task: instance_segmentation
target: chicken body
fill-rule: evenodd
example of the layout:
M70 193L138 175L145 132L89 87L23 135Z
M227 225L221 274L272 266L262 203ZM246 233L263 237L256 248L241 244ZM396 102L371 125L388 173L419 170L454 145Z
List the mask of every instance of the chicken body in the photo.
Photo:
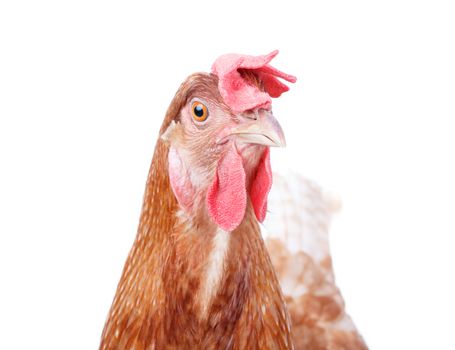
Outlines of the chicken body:
M278 281L262 238L250 196L246 198L245 212L238 226L228 232L214 222L204 201L210 178L215 177L216 165L231 155L231 147L235 140L223 143L218 147L200 136L200 132L213 136L216 128L210 130L210 125L200 129L192 128L187 115L189 105L194 98L201 98L211 106L213 119L217 109L226 114L220 115L217 123L229 123L236 127L243 123L257 122L255 118L240 119L229 113L218 92L216 75L198 74L192 76L182 85L171 104L160 132L164 136L158 140L148 178L138 233L126 263L103 333L100 349L293 349L290 321ZM268 155L266 147L257 143L247 148L243 143L236 146L245 170L244 183L249 194L262 155ZM173 184L169 162L170 148L175 147L182 154L183 144L188 154L183 154L185 163L192 162L192 169L184 169L183 174L188 170L190 180L180 178ZM207 176L194 179L200 169L206 169ZM179 185L191 187L183 195L178 193ZM192 158L192 149L199 151L199 158ZM221 125L218 130L226 130L229 126ZM191 193L191 201L187 201L186 193ZM225 225L223 218L214 217ZM177 122L181 129L172 125ZM217 185L222 187L222 179Z

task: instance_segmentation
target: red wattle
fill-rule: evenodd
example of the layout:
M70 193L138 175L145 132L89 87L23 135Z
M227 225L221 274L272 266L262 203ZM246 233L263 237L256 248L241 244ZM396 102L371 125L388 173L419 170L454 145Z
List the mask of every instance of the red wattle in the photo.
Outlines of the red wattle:
M270 161L270 151L268 147L267 147L262 156L258 166L256 175L251 185L250 196L255 213L257 218L259 222L263 222L265 218L267 209L267 197L272 185L272 173Z
M241 157L238 153L234 144L218 163L214 179L208 190L206 198L206 202L209 213L213 221L221 228L226 231L232 231L240 224L244 216L247 202L245 184L245 174Z

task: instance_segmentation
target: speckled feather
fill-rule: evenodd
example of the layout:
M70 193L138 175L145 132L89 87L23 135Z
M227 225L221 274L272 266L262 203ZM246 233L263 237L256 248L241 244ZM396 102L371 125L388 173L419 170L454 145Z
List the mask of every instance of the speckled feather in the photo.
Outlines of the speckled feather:
M274 185L269 196L269 212L264 225L263 233L292 319L292 330L295 347L302 350L366 350L367 346L345 309L344 301L340 291L336 286L329 246L329 230L332 216L341 206L339 199L335 196L322 190L318 185L298 174L290 172L285 176L274 173Z

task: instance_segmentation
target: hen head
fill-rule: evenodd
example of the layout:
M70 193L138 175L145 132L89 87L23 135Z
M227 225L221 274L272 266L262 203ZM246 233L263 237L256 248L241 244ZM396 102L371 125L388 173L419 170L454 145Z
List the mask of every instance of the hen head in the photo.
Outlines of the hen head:
M277 97L283 92L287 90L287 86L280 82L277 76L292 82L296 79L273 68L267 64L278 52L264 56L226 55L219 58L213 66L211 74L201 73L191 75L181 86L174 99L180 101L176 115L163 129L162 138L169 143L168 168L171 187L184 213L194 221L205 221L209 217L209 221L226 231L233 231L243 220L249 197L258 221L264 221L267 205L267 197L272 181L269 154L269 147L280 147L286 145L282 128L272 113L270 96Z

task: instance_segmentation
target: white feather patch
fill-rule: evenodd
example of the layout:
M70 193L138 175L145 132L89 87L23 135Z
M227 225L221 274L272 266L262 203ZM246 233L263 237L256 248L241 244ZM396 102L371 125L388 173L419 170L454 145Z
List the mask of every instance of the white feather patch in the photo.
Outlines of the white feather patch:
M201 316L205 318L213 299L217 292L225 270L225 259L228 251L230 232L228 232L218 229L215 234L212 241L212 249L208 257L205 278L202 284L200 292Z

